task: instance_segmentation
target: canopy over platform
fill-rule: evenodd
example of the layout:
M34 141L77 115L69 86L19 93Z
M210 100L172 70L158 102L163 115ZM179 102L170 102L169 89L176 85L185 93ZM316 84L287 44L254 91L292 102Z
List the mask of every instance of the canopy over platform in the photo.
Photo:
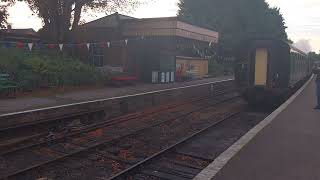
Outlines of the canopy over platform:
M149 18L140 19L115 13L111 15L92 21L82 25L78 28L78 32L82 35L81 39L94 41L97 40L113 40L126 38L143 37L180 37L198 41L217 43L219 39L219 33L215 31L192 25L182 21L177 17L171 17Z
M123 35L131 37L132 36L143 36L147 37L152 36L174 36L186 38L201 41L217 43L219 37L219 33L211 30L195 26L181 21L176 17L170 17L166 18L158 18L136 19L128 19L124 22L123 27Z

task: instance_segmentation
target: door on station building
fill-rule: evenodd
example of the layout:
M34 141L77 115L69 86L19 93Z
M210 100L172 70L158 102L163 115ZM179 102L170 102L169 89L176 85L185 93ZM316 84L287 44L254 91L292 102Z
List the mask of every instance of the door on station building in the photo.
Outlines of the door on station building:
M268 63L268 50L265 48L258 48L257 50L256 48L255 65L255 85L258 86L266 86L267 82Z

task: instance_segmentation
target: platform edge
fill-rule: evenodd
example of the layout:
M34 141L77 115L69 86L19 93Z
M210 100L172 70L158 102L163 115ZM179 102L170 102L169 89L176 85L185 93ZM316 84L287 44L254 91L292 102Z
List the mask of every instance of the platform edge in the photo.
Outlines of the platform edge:
M100 102L113 100L131 97L141 96L142 95L146 95L176 90L189 88L203 86L213 84L223 83L225 82L232 81L236 80L233 78L226 78L228 79L214 81L212 82L203 83L178 87L161 89L162 90L156 90L148 92L136 93L120 96L113 97L107 98L102 98L94 100L90 100L72 103L68 103L63 105L58 105L41 108L37 108L28 110L24 110L15 112L12 112L0 114L0 118L7 117L11 116L24 114L29 113L39 112L40 111L49 110L61 108L65 108L73 106L83 105L93 103L98 103Z
M247 133L243 136L236 142L219 156L205 169L198 174L193 180L214 180L214 178L217 174L235 155L246 145L261 131L267 126L282 112L297 98L310 83L314 77L314 75L312 75L312 77L292 96L283 104L271 114Z

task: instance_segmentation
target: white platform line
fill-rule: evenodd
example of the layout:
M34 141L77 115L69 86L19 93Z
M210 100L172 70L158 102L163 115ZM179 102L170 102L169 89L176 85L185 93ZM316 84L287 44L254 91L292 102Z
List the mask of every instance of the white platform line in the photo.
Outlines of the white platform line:
M214 179L214 178L217 174L235 155L246 145L262 130L268 125L282 112L297 98L310 83L312 80L314 76L312 76L305 85L301 88L288 100L270 115L246 134L229 148L214 160L214 162L212 163L192 180L209 180Z

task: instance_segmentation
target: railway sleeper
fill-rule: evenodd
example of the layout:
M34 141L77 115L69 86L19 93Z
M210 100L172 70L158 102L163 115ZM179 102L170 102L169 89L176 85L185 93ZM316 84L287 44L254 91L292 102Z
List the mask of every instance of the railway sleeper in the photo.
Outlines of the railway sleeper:
M153 169L160 169L158 170L174 173L179 173L187 175L193 175L193 176L199 173L199 170L197 169L191 168L186 166L178 165L173 163L161 161L159 161L153 165L147 166Z
M141 171L142 173L147 175L156 177L161 179L172 180L172 179L177 180L189 180L193 178L189 176L187 177L180 176L179 174L173 174L166 172L164 172L152 169L145 169Z

